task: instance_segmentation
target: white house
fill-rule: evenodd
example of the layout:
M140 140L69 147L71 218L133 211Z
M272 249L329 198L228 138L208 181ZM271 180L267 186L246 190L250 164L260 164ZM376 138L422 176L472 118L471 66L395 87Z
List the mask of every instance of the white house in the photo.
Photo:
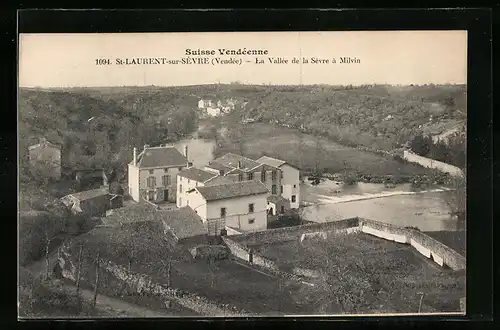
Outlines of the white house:
M208 107L213 105L213 102L210 100L206 100L202 99L198 101L198 108L203 109L207 108Z
M221 110L220 108L208 107L206 109L208 115L215 117L220 115L221 114Z
M188 152L186 145L184 155L173 146L167 146L151 147L145 145L143 151L137 155L137 148L133 149L133 160L128 165L128 193L137 203L143 199L156 203L161 202L176 202L177 174L190 166L187 156Z
M258 162L246 157L231 153L228 153L210 162L205 168L205 170L209 171L233 178L234 181L255 180L262 182L268 189L272 195L281 195L284 188L282 181L283 173L279 168Z
M219 235L221 231L227 226L232 227L241 232L267 230L267 198L269 195L269 191L261 182L254 180L245 181L195 187L190 193L190 206L200 217L207 226L210 235Z
M291 208L295 209L299 208L300 202L300 179L299 177L300 171L286 162L272 157L263 156L256 161L258 162L279 169L282 173L281 185L283 186L281 196L289 200Z

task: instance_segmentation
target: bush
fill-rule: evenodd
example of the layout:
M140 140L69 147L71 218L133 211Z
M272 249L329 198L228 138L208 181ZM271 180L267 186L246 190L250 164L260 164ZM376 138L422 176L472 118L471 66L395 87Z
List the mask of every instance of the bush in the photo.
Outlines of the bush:
M191 255L196 259L208 259L212 258L214 260L218 260L227 259L230 253L228 247L221 245L198 245L190 250Z

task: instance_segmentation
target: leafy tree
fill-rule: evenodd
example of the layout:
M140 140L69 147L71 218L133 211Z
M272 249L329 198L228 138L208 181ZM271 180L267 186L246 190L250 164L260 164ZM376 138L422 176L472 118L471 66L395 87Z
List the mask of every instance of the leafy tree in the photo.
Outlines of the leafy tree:
M109 192L112 194L122 195L124 194L124 190L120 183L116 181L112 181L114 182L111 182L109 188Z
M417 154L422 156L426 156L429 152L431 150L432 144L432 140L430 137L424 136L421 134L417 135L413 139L410 143L411 150Z

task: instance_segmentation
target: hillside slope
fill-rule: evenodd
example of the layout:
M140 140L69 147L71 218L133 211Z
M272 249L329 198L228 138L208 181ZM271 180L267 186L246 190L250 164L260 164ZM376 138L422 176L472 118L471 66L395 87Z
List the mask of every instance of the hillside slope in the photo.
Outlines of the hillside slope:
M145 93L141 90L127 91L115 91L112 97L86 90L43 90L21 89L19 95L19 117L18 124L21 170L26 169L27 146L37 143L40 137L45 137L51 142L60 144L63 149L63 163L72 169L89 167L122 168L131 159L133 146L139 147L145 144L155 145L177 140L193 131L196 126L196 114L194 106L197 99L192 97L187 98L184 94L173 90L163 89L156 93Z

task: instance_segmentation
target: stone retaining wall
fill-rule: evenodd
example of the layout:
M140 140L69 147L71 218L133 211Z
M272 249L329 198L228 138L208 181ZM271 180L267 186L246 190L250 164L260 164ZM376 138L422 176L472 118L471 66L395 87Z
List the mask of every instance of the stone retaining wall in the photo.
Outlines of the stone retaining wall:
M417 251L427 257L432 259L441 266L445 265L455 270L466 269L466 258L454 250L424 233L414 229L400 227L372 220L359 218L359 225L362 231L371 234L375 236L400 242L401 243L411 244Z
M358 225L358 218L351 218L337 221L322 223L316 223L298 226L273 229L257 232L248 233L230 236L232 240L250 245L257 244L268 244L270 243L297 240L305 233L313 233L323 231L334 231L345 230L359 226Z
M118 280L135 289L137 293L146 293L153 294L162 299L175 302L202 315L211 316L250 316L251 314L226 304L220 304L212 302L205 298L185 291L174 288L170 288L165 285L154 282L149 275L128 271L127 268L116 264L108 260L102 260L100 266L106 271ZM76 268L73 263L69 252L66 248L61 250L60 256L58 260L62 270L62 276L75 282L76 276Z
M328 239L334 239L331 234L346 233L361 231L368 234L399 243L410 244L417 251L428 258L432 258L435 262L441 266L445 265L455 270L466 269L466 260L464 256L433 238L415 229L401 227L372 220L360 218L345 219L345 220L274 229L260 232L240 234L231 236L226 242L230 248L233 255L241 259L248 261L249 256L247 246L289 241L308 237L312 239L317 239L320 237L324 237L323 232L327 235Z

